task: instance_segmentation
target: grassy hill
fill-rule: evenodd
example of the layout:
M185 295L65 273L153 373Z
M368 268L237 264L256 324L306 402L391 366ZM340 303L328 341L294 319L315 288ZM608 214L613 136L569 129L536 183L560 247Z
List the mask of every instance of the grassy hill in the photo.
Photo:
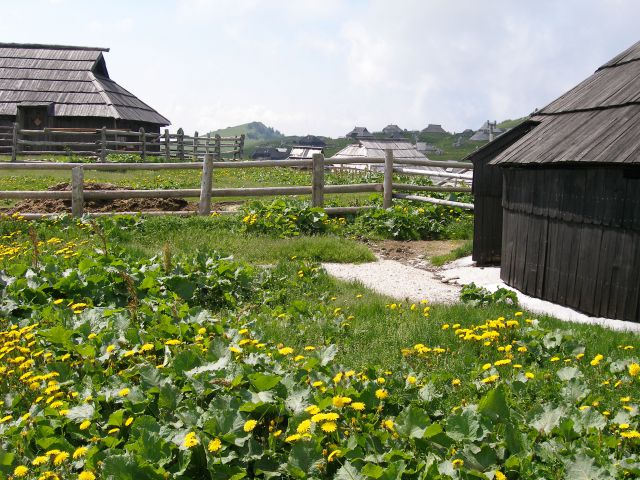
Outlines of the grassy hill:
M244 134L246 141L270 141L284 138L284 135L280 132L271 127L268 127L261 122L251 122L249 123L243 124L216 130L211 132L212 135L217 134L221 136L236 136Z

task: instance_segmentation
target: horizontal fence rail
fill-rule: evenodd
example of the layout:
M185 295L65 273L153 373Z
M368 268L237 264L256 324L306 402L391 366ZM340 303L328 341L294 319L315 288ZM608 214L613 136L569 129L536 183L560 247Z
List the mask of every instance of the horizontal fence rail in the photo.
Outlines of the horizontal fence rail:
M43 200L47 199L70 200L72 216L83 216L86 201L143 198L199 198L197 211L162 212L102 212L89 214L99 216L108 214L141 213L145 215L172 214L177 215L210 215L212 198L310 195L312 206L324 207L324 194L364 193L383 193L383 208L391 208L393 198L398 198L468 209L473 209L473 204L396 192L424 192L467 193L472 190L467 186L440 186L393 183L393 174L398 165L440 166L446 164L451 168L470 168L468 163L460 162L442 162L427 160L414 160L394 159L392 150L387 150L384 158L365 159L353 157L327 159L321 154L315 154L311 160L222 161L213 154L207 154L202 162L164 163L83 163L27 162L0 163L0 170L66 170L71 172L70 190L60 191L0 191L0 199L24 200L29 199ZM171 170L202 170L200 189L122 190L88 190L84 188L84 171ZM216 188L214 184L214 170L224 168L252 168L305 167L311 170L311 185L305 186L253 187L247 188ZM325 185L325 170L333 165L356 163L384 164L384 177L382 183L369 183L334 185ZM358 207L338 207L324 208L328 213L337 214L354 213L364 209L375 208L370 206ZM39 218L54 214L27 213L24 218Z
M144 162L148 156L163 157L167 163L172 159L197 161L203 159L205 155L211 154L220 159L225 158L239 159L243 155L245 135L224 137L208 134L200 137L196 131L192 136L185 135L183 129L178 129L177 133L171 134L165 128L164 133L146 132L143 127L137 131L103 128L96 129L76 128L46 128L39 130L21 129L16 122L12 127L0 127L0 154L11 155L11 161L16 162L19 155L81 155L95 158L101 162L107 162L109 154L138 154Z

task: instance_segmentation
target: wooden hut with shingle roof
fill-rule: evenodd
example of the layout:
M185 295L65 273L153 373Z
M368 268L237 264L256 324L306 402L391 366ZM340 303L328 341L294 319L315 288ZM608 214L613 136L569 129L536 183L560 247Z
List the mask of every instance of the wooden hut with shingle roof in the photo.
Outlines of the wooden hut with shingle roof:
M640 322L640 41L602 66L590 77L530 117L528 124L530 131L523 136L513 135L511 144L505 148L500 147L487 165L500 167L503 175L501 184L492 186L502 190L502 223L501 277L506 283L527 294L573 308L591 315ZM494 142L505 142L502 136Z
M110 79L103 54L110 49L102 48L32 44L0 43L0 125L9 125L17 121L20 127L26 129L61 128L110 128L138 130L141 126L148 132L159 132L160 127L169 125L170 121L148 105Z

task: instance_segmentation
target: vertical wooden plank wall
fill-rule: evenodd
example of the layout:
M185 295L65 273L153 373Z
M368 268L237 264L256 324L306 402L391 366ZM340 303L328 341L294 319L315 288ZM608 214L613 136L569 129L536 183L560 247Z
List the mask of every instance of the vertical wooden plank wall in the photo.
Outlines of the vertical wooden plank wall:
M573 308L591 315L640 322L640 219L640 178L626 175L624 168L506 168L503 203L503 227L501 278L508 284L530 295Z

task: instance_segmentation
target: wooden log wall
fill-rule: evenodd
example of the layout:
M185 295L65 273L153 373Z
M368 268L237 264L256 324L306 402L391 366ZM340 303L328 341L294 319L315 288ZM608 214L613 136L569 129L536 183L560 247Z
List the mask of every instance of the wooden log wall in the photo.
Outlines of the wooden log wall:
M640 166L623 168L506 168L504 177L502 257L501 278L508 284L527 294L579 310L590 315L640 322Z

